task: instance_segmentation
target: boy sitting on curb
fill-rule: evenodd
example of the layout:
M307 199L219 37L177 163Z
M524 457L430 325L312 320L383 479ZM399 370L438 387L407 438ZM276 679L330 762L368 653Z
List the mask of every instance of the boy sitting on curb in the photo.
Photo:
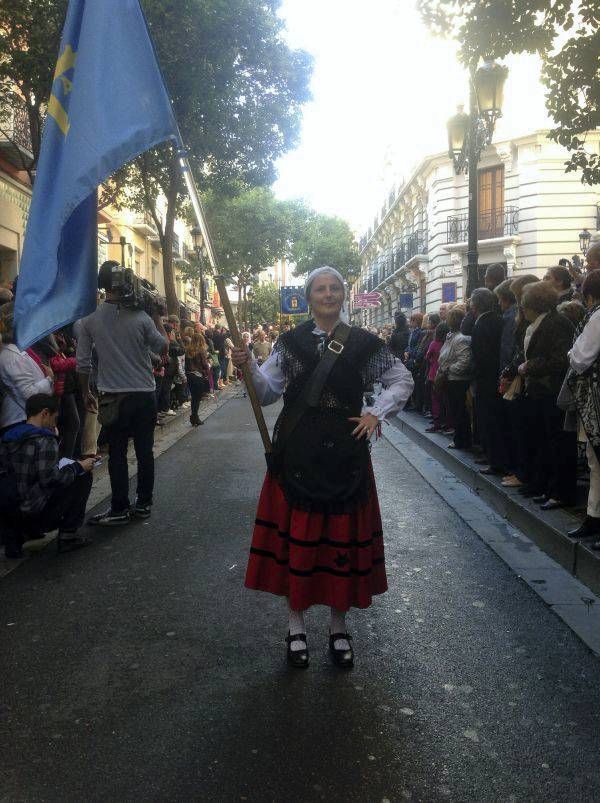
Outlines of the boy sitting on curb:
M23 533L30 539L58 528L58 548L73 549L87 545L88 540L78 535L77 530L83 524L86 506L92 485L93 458L69 462L59 469L59 445L56 427L60 399L46 394L35 394L26 401L26 422L15 426L4 434L0 448L0 459L5 471L1 480L3 487L0 491L3 509L1 513L6 558L22 558Z

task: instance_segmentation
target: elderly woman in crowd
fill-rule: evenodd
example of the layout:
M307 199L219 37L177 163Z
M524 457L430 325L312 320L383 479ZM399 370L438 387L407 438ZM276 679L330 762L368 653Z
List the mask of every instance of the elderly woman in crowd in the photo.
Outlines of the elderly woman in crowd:
M600 534L600 340L600 269L587 274L582 286L582 295L588 311L586 316L577 329L575 341L569 355L570 370L567 382L573 396L577 411L579 426L579 438L586 443L586 451L590 472L590 484L586 518L580 526L568 534L575 539ZM600 541L596 541L591 548L600 549Z
M426 429L426 432L435 432L448 429L446 418L443 414L446 408L446 403L445 389L440 382L436 388L435 381L437 376L439 365L439 355L446 339L449 329L448 325L445 321L441 321L436 328L434 338L429 347L426 356L426 360L428 365L427 384L429 397L431 400L431 407L432 425Z
M54 374L49 367L36 361L25 351L21 351L14 342L14 322L13 311L9 310L2 318L0 329L2 344L0 351L0 380L5 390L5 396L0 407L0 435L4 435L7 431L17 424L22 423L26 420L25 405L28 398L33 395L41 393L52 395Z
M439 359L438 373L436 383L445 385L449 407L455 430L454 441L447 447L453 449L470 449L472 440L470 420L466 404L466 397L473 374L471 343L471 337L462 334L460 328L465 314L461 308L453 308L448 312L447 321L450 330L440 352Z
M558 304L557 309L559 312L569 319L575 328L577 328L586 315L586 307L579 301L573 300L571 301L565 301Z
M572 278L568 268L558 265L549 268L543 280L548 283L555 291L558 297L558 304L573 300L574 292L572 285Z
M530 445L529 430L531 425L532 411L531 405L524 392L524 381L517 368L524 362L524 339L528 324L521 306L522 293L527 285L539 282L539 278L532 274L527 274L509 281L509 290L515 300L516 308L511 356L506 362L507 350L501 347L501 367L500 390L506 404L510 442L509 446L511 455L511 472L503 477L502 486L518 488L525 495L535 495L529 489L528 483L531 478L528 473L533 463ZM497 295L504 315L502 291ZM504 328L502 344L506 347L505 332Z
M546 281L527 285L523 291L521 303L528 324L524 339L524 361L517 370L525 381L525 393L532 405L530 437L535 458L533 467L531 489L538 494L534 499L545 511L575 504L577 451L575 434L563 429L563 414L557 405L557 397L562 385L568 366L568 352L573 340L574 329L570 321L556 311L557 293Z
M430 410L431 404L426 383L429 367L426 359L426 355L430 345L434 338L437 325L442 321L437 313L432 313L423 317L422 324L422 333L416 348L413 371L413 376L415 383L415 390L413 396L413 402L415 409L419 412L426 412Z

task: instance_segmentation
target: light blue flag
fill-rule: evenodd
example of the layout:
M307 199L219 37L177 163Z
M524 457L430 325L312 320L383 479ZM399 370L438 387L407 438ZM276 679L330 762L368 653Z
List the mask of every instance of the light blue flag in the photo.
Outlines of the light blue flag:
M50 99L22 256L15 303L17 344L24 349L49 333L93 311L96 305L97 277L97 187L119 168L147 149L172 137L179 148L181 142L177 126L140 5L138 0L70 0Z

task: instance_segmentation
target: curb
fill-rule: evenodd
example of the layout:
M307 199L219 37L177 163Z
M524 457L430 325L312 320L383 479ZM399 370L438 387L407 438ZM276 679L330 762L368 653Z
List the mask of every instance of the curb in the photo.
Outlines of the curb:
M579 524L581 520L575 513L564 510L550 511L542 516L537 506L530 500L519 495L516 491L502 487L499 478L481 475L472 455L466 452L451 451L446 448L450 440L442 434L425 432L428 422L417 413L400 412L390 423L455 475L505 519L527 535L539 548L596 594L600 594L600 555L591 550L587 544L596 539L592 538L583 543L570 540L565 532Z

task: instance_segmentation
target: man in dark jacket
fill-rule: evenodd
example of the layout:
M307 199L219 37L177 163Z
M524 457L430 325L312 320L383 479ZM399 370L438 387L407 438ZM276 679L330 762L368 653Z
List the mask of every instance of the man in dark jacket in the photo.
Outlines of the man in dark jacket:
M503 327L500 350L500 357L499 362L501 372L509 365L513 357L515 346L515 333L517 306L515 297L510 288L512 280L507 279L495 288L494 292L498 300L503 321Z
M493 292L484 288L474 290L470 300L475 319L471 342L473 357L475 385L475 405L479 435L490 465L480 471L484 474L499 474L505 471L509 461L505 445L505 432L503 432L501 398L498 391L500 367L500 351L504 320L497 310L497 302Z
M407 355L410 333L406 317L403 313L398 311L394 314L395 323L395 327L392 333L389 344L390 349L394 355L404 363Z
M72 549L88 544L87 540L77 535L77 531L83 523L87 501L91 490L94 461L91 457L80 461L69 461L59 468L59 446L56 428L59 402L57 397L44 394L35 394L26 401L26 422L15 426L3 436L1 447L2 464L13 473L16 483L18 505L10 511L2 511L2 518L8 525L5 537L5 546L7 557L20 557L23 531L31 537L58 529L60 548Z

